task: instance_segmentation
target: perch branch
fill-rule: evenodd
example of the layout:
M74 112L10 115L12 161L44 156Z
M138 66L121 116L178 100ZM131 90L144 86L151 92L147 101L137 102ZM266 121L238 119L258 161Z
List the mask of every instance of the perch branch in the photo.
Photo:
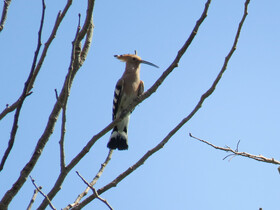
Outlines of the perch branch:
M201 107L206 98L208 98L214 91L217 85L226 69L228 63L232 55L236 48L242 27L248 13L247 11L250 0L246 0L244 8L244 12L238 28L236 34L233 45L225 59L223 66L212 85L201 97L199 101L191 113L185 118L172 130L168 134L159 144L150 150L141 158L134 164L108 184L97 191L99 195L113 187L116 187L119 182L121 181L139 167L144 164L147 159L159 150L163 148L164 146L177 131L187 122L188 122ZM83 201L73 208L73 210L80 209L97 197L95 195L91 195ZM206 18L207 11L211 0L206 2L204 11L201 17L197 22L198 26L203 21L202 17ZM146 96L144 94L138 98L139 101ZM185 52L180 50L178 53L179 56L181 52ZM172 65L176 66L176 62ZM193 30L192 34L195 32ZM196 29L195 35L197 31Z
M129 106L126 110L124 110L120 117L116 119L107 126L97 134L91 138L87 144L81 151L80 153L76 155L68 165L69 168L73 168L86 154L95 143L95 142L109 131L119 122L132 110L140 103L153 94L166 78L178 65L179 61L190 45L192 41L196 35L200 25L201 25L204 19L206 18L209 5L210 5L211 0L208 0L206 4L203 12L201 16L198 20L196 24L189 37L183 46L178 52L177 56L171 64L164 72L159 79L155 82L153 86L142 95L135 100Z

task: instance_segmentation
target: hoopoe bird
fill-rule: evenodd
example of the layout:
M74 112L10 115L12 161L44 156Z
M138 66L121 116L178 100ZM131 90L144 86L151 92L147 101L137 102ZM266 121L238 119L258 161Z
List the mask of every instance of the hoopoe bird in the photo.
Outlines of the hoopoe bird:
M135 51L135 54L113 55L118 59L126 63L125 71L122 76L118 81L116 85L114 93L113 106L113 120L119 117L124 110L132 103L134 99L141 95L144 91L144 83L140 79L140 65L141 63L150 65L159 68L155 64L151 63L140 58ZM121 120L113 129L107 146L109 149L128 150L128 126L130 117L130 113Z

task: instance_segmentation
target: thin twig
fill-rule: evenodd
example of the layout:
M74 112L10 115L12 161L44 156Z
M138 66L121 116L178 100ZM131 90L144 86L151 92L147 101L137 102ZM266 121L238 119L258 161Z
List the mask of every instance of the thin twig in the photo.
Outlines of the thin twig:
M232 156L229 160L229 161L237 155L234 154L230 154L223 158L223 160L224 160L231 156ZM236 147L235 152L238 152L239 148L239 146L240 140L239 140ZM226 144L226 148L230 148L227 146ZM191 137L191 134L190 135Z
M91 24L92 24L92 17L95 1L93 0L88 0L87 14L86 15L85 21L82 28L81 29L80 33L78 35L78 39L77 37L78 42L81 42L83 40L89 29Z
M62 105L62 118L61 133L61 137L59 142L60 148L60 160L61 172L62 174L65 170L65 161L64 142L66 130L66 114L67 104L69 96L70 87L72 71L73 71L73 64L75 59L74 50L72 52L72 56L71 60L72 60L69 70L69 76L67 77L66 84L65 93L66 97L64 102ZM80 20L81 16L79 13L78 25L75 38L73 42L73 49L75 44L76 44L77 36L80 30ZM56 96L56 97L58 101L58 96L56 88L55 90Z
M37 48L36 48L34 56L32 65L29 76L26 82L25 83L24 88L20 97L19 103L16 110L13 124L7 149L6 150L0 164L0 171L2 170L7 159L12 149L15 140L16 132L17 134L19 115L20 117L20 112L24 101L27 96L30 95L28 89L29 84L33 75L35 68L39 52L42 44L41 43L42 30L43 28L45 13L45 8L46 8L44 0L42 0L42 13L40 25L39 29L38 36Z
M96 183L98 179L99 179L108 163L111 159L113 152L113 150L109 150L108 157L107 155L106 159L102 165L101 163L101 166L98 172L92 181L91 180L90 186L94 186ZM74 202L75 203L70 204L62 210L70 210L68 209L72 208L78 204L83 197L87 195L87 194L90 189L90 187L88 187L80 194L79 194L77 198Z
M49 206L54 210L56 210L56 209L51 202L47 195L43 193L41 189L42 189L41 185L40 187L37 186L34 179L30 176L30 178L32 182L36 189L37 191L38 189L38 193L39 191L41 195L42 194L48 201Z
M57 89L53 90L55 91L56 100L58 100L58 94Z
M11 2L11 0L4 0L4 3L2 13L0 24L0 32L3 30L5 22L7 18L8 9Z
M63 106L62 113L62 118L61 133L61 137L59 142L60 148L60 162L61 172L65 170L65 159L64 142L66 130L66 102Z
M108 202L108 201L100 197L97 192L95 188L94 188L82 177L78 171L76 171L77 174L89 188L92 189L93 192L96 197L101 201L107 205L110 210L114 210L113 209Z
M189 132L189 136L208 145L216 149L221 150L233 153L230 155L241 156L246 157L252 159L262 162L270 163L278 165L280 165L280 161L276 160L273 158L267 158L261 155L254 155L244 152L240 152L236 149L237 150L234 150L227 146L225 147L220 147L213 144L205 140L198 138L194 136L190 133ZM226 157L228 157L227 155Z
M37 187L34 191L33 195L27 208L27 210L31 210L32 206L35 201L36 198L39 191L38 192ZM40 191L42 188L40 185L39 187Z
M105 160L103 164L101 164L101 166L98 172L90 184L92 185L90 186L94 186L102 174L105 168L111 159L113 152L113 150L109 150L108 155Z

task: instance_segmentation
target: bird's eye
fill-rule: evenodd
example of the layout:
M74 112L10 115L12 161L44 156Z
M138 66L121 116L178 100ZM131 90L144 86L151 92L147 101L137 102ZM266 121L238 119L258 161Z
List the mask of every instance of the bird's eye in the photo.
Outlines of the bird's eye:
M136 59L137 58L133 58L131 59L135 61Z

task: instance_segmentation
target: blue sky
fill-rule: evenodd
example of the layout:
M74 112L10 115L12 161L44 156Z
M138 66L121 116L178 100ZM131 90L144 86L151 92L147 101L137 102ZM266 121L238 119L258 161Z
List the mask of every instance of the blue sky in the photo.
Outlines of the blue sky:
M185 209L189 210L220 209L234 210L238 209L255 210L261 207L270 210L279 209L279 174L276 166L236 156L231 161L223 160L227 153L216 150L189 137L189 133L220 146L227 145L234 148L240 139L239 151L280 159L279 154L280 100L278 96L280 88L279 79L280 19L279 9L280 3L276 0L265 2L252 0L249 6L249 13L242 30L237 48L229 63L228 68L213 94L207 99L197 114L160 150L116 187L101 195L116 209ZM176 1L125 1L96 1L94 12L94 32L92 45L86 61L74 80L67 108L67 131L65 143L66 161L70 161L85 145L91 138L111 121L113 92L116 83L123 73L124 64L115 59L112 55L137 52L142 58L158 65L159 69L145 65L141 65L141 77L147 90L170 64L189 35L204 8L205 1L180 0ZM115 151L111 160L95 187L100 189L133 164L149 150L155 146L186 116L191 112L203 93L209 88L223 65L224 59L231 47L238 25L243 13L244 1L238 0L223 1L217 0L210 5L208 16L202 25L195 39L175 70L169 76L155 93L136 108L131 117L129 128L129 151ZM31 156L37 141L45 127L50 112L56 100L54 90L61 88L69 65L72 41L74 37L78 19L78 13L82 13L82 23L85 17L86 1L74 1L51 46L33 89L33 94L27 98L22 108L16 142L4 169L0 174L0 197L13 185L21 170ZM0 47L1 66L0 75L0 103L1 111L8 104L12 104L19 96L29 72L37 42L37 35L41 13L41 1L30 0L26 2L12 0L4 30L1 32ZM77 195L86 187L74 171L78 170L89 182L94 176L109 152L106 146L109 137L109 133L98 141L86 156L70 173L61 190L53 201L54 206L59 209L74 201ZM59 173L59 144L61 119L59 119L54 132L45 148L41 157L31 174L37 184L43 186L43 192L48 193ZM43 44L50 34L58 11L64 8L65 1L46 1L47 7L42 39ZM30 201L34 187L28 179L11 204L10 209L25 209ZM1 145L0 150L1 158L6 148L14 114L10 114L0 122ZM108 209L102 202L95 200L83 209ZM43 199L39 194L33 207L38 206Z

